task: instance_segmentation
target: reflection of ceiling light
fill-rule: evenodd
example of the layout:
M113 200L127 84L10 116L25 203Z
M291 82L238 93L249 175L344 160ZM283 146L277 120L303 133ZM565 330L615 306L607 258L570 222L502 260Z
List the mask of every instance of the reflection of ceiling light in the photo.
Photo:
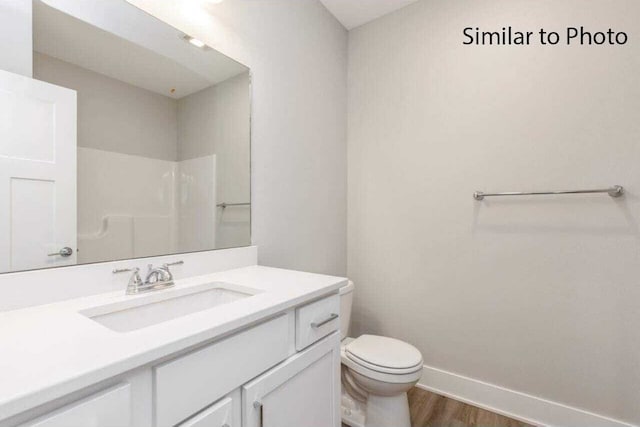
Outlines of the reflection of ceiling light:
M194 38L190 38L189 43L199 48L202 48L206 46L207 45L203 42L199 40Z
M223 2L223 0L208 0L208 2L214 4L218 4Z
M203 41L187 35L184 35L182 38L189 43L194 46L201 49L207 49L208 47Z

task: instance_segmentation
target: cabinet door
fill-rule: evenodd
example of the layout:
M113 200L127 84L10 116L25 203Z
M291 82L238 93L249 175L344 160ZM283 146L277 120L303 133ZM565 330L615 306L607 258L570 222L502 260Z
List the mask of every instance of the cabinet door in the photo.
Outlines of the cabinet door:
M340 340L337 332L302 352L297 354L243 387L243 418L246 422L246 427L337 427L341 425L339 408L340 402Z

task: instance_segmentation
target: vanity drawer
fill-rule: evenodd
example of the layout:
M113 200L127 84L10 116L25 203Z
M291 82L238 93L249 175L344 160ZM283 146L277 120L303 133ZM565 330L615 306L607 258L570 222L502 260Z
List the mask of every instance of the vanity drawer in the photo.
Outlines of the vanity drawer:
M132 416L131 388L129 384L121 384L104 391L90 396L78 402L71 404L31 422L22 425L22 427L62 427L81 426L104 427L130 427Z
M194 417L179 425L179 427L240 427L233 424L233 416L234 402L232 398L228 397L213 405Z
M174 426L192 416L238 387L289 357L289 324L287 316L284 315L231 336L201 349L158 366L154 368L155 390L155 418L157 427Z
M296 309L296 350L300 351L323 338L338 330L340 325L339 312L340 314L340 302L339 295L336 294Z

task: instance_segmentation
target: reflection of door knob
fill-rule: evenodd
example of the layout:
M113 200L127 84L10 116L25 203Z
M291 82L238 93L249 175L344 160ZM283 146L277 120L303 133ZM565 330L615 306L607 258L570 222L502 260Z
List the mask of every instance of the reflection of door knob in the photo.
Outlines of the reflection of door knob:
M49 257L57 256L66 257L70 257L73 253L73 249L72 249L69 247L63 247L59 252L55 253L48 254Z

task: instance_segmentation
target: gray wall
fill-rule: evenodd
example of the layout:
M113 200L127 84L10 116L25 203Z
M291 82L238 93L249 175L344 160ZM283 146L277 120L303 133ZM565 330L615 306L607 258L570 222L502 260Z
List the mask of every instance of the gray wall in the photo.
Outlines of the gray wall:
M640 40L637 33L640 2L633 0L606 1L558 0L527 1L471 0L449 1L425 0L351 32L349 58L349 275L356 283L354 323L356 333L371 332L397 337L418 345L427 365L634 423L640 423L640 392L639 335L640 219ZM472 25L492 30L506 25L524 29L558 29L578 25L601 30L609 27L630 32L630 42L626 47L463 47L462 28ZM494 191L599 188L615 184L626 185L628 196L614 200L605 195L474 201L471 194L476 190Z
M203 13L190 2L175 2L167 0L129 0L184 31L206 41L214 47L252 68L252 162L253 242L259 246L260 264L341 275L346 274L346 92L347 32L317 0L296 1L282 0L247 2L229 1L209 6L210 15Z
M177 100L149 91L145 90L40 53L34 53L34 78L78 91L78 146L172 161L177 161L178 105Z
M32 0L1 0L0 5L0 69L30 77L32 77Z

